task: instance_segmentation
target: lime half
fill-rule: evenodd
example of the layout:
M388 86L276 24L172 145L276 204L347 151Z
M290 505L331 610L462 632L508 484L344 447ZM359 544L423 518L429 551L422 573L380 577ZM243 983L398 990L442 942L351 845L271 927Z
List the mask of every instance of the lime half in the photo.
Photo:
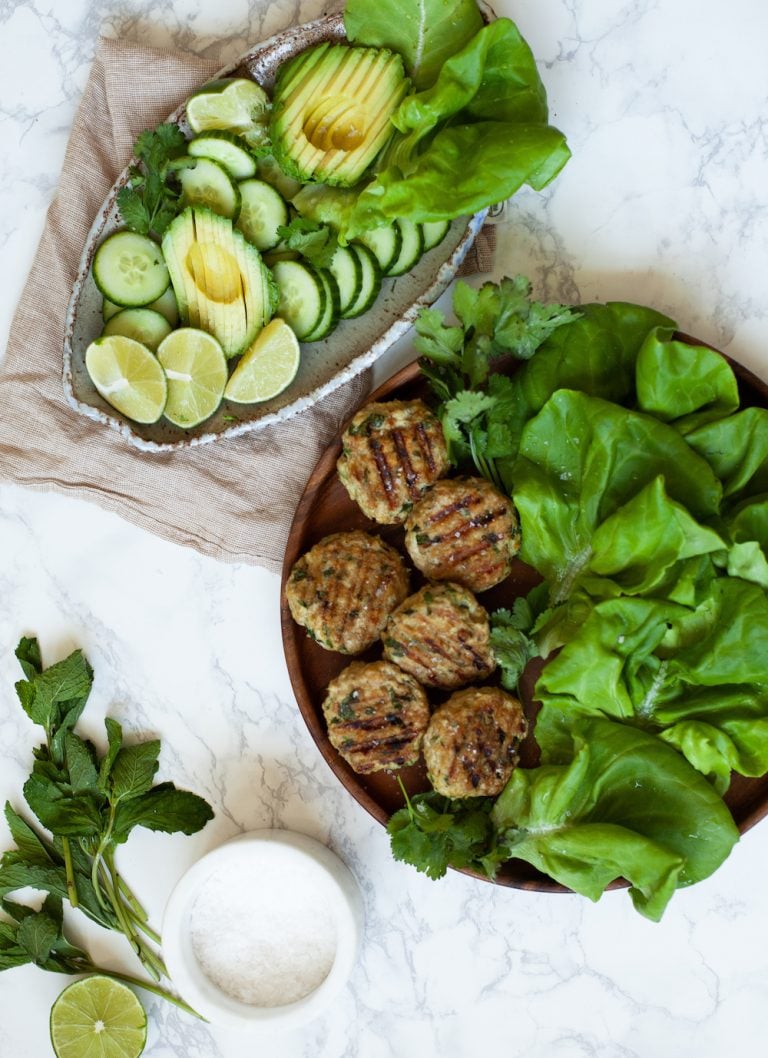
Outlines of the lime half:
M65 988L53 1005L50 1018L51 1041L57 1058L137 1058L144 1050L147 1034L147 1018L143 1007L131 989L120 982L101 975L94 975L79 980Z
M224 394L225 398L237 403L254 403L267 400L282 392L296 377L300 360L300 349L297 337L288 324L279 317L271 321L260 333L240 361L227 384Z
M193 328L182 328L171 332L158 347L158 359L166 375L168 387L168 398L165 410L165 417L174 424L186 428L196 426L214 413L219 406L227 380L227 362L219 342L206 332Z
M99 338L87 348L85 356L86 369L100 395L114 408L135 422L148 424L156 422L163 413L167 396L166 378L158 361L146 347L134 339L121 335L112 335Z
M203 87L188 100L186 110L187 119L193 131L199 133L214 129L226 129L244 132L253 130L265 122L268 105L268 97L262 88L255 82L246 78L236 78L212 83Z

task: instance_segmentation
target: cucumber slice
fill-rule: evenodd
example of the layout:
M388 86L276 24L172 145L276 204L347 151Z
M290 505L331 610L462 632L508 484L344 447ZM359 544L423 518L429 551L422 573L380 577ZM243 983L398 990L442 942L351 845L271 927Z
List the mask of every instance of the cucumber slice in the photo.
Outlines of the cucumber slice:
M286 203L274 188L262 180L253 178L240 182L241 207L236 226L251 243L260 251L269 250L279 243L278 227L288 223L288 208Z
M450 221L436 221L434 222L423 222L421 226L423 234L424 244L424 252L427 252L437 246L445 238L450 226Z
M120 230L109 237L98 247L93 260L93 276L99 290L106 299L121 307L136 307L145 306L162 295L171 281L160 247L149 237L124 230Z
M171 327L175 327L179 319L179 313L178 306L172 285L169 285L165 292L157 299L145 307L158 312L166 318ZM102 315L105 323L109 321L114 315L123 310L122 306L117 305L104 297L102 308Z
M318 275L325 287L326 297L324 312L317 326L304 337L304 342L315 342L327 337L335 328L339 319L339 289L333 274L327 269L318 269Z
M419 260L423 252L423 233L420 225L408 219L397 219L394 225L400 228L402 237L400 252L397 258L385 271L386 276L399 276L410 270Z
M373 229L359 236L359 240L373 252L379 264L382 273L387 274L388 269L398 258L402 244L402 230L394 224Z
M236 184L230 177L223 165L216 161L206 158L191 159L195 164L178 172L182 190L182 196L179 205L180 210L188 206L204 206L210 208L213 212L235 221L240 209L240 193Z
M302 186L300 182L284 172L272 155L261 155L258 160L258 174L259 178L272 185L284 199L291 200L298 192Z
M381 286L381 271L379 263L373 252L365 245L352 242L348 247L358 258L361 267L362 279L360 291L357 298L341 316L345 319L353 318L362 314L370 308L378 296Z
M363 282L363 268L359 257L349 246L345 247L339 246L330 263L329 270L335 279L338 286L340 298L339 315L344 318L347 311L356 301L360 293Z
M309 265L296 261L279 261L271 270L279 291L279 301L275 314L286 321L300 340L317 328L323 320L328 296L328 288L316 270Z
M148 308L128 308L120 311L109 319L103 330L102 336L118 334L138 341L154 353L165 337L171 332L172 328L166 318L158 312Z
M206 158L216 161L225 168L229 176L238 181L253 177L256 172L256 162L244 140L234 133L224 130L212 130L191 140L188 145L188 155L197 158Z

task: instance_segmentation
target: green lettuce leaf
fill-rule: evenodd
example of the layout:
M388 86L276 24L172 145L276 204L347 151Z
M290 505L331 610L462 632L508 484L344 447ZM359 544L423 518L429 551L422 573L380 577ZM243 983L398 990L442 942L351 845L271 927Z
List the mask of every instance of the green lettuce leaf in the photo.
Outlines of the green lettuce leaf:
M356 44L390 48L400 53L415 85L420 88L432 83L447 59L466 44L484 24L475 0L422 0L418 4L405 0L377 0L376 4L368 0L347 0L343 17L347 39Z
M768 589L768 497L764 494L749 499L736 506L724 519L724 527L729 536L730 544L727 556L727 573L731 576L740 577Z
M654 310L623 301L604 304L589 304L579 307L579 315L547 337L534 356L511 379L513 394L505 407L508 448L516 455L524 424L537 413L558 388L575 389L607 400L630 403L634 400L636 364L639 351L650 332L658 326L670 326L674 322ZM499 462L499 472L507 490L514 490L514 456Z
M546 92L540 80L532 52L514 23L506 18L500 18L478 31L464 47L442 64L437 82L430 89L405 97L392 119L396 127L403 134L414 133L413 142L399 141L398 149L407 144L407 150L412 149L413 143L444 120L460 113L478 119L527 124L546 124L548 116Z
M751 407L705 425L687 434L686 439L689 445L707 461L723 484L723 495L733 503L759 493L768 493L768 409Z
M590 571L618 577L617 583L636 590L650 587L667 572L672 561L714 550L719 544L716 534L695 526L695 522L717 515L722 489L707 463L693 452L675 429L650 417L574 390L558 390L525 427L514 471L514 500L520 516L522 540L521 557L548 581L553 605L562 603ZM639 547L650 565L634 564L631 550ZM633 522L639 516L657 519L657 526ZM658 546L658 552L643 541L646 533ZM614 515L613 520L596 536L598 529Z
M512 196L524 183L539 191L553 179L571 156L563 134L547 124L546 94L528 46L511 20L502 17L479 30L463 48L442 62L436 83L425 91L405 98L391 120L399 132L395 134L380 161L374 179L361 191L354 210L347 217L343 237L349 238L403 216L418 222L449 219L473 213Z
M638 405L640 409L666 422L675 421L677 428L685 433L735 412L739 406L738 386L734 373L722 355L704 346L693 345L673 339L674 330L660 327L654 329L645 340L638 354L636 365L636 384Z
M630 884L630 895L637 910L650 919L659 920L675 889L708 877L726 859L739 835L727 808L712 788L675 750L642 731L598 719L581 722L574 731L575 756L569 764L516 770L494 807L491 815L507 854L528 862L575 891L595 901L613 880L624 877Z
M535 735L545 761L569 760L572 749L572 729L584 716L602 716L640 727L675 745L695 768L711 779L720 793L727 789L731 770L754 777L768 771L768 687L765 683L768 652L768 597L759 587L731 577L713 578L707 596L695 610L657 599L621 598L598 603L554 659L548 663L537 682L536 696L542 703Z

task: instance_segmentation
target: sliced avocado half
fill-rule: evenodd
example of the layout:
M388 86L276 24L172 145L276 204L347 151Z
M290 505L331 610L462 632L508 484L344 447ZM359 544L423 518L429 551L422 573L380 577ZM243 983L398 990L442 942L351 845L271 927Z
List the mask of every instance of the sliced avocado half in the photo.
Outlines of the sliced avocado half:
M273 313L267 270L259 253L233 226L231 221L204 207L191 207L184 210L169 226L163 238L163 251L184 322L208 332L219 341L227 357L240 356L249 346Z
M271 136L275 157L285 171L303 182L318 181L339 186L354 186L380 152L394 130L390 119L409 87L400 56L388 50L326 42L306 50L282 66L274 89L271 126Z

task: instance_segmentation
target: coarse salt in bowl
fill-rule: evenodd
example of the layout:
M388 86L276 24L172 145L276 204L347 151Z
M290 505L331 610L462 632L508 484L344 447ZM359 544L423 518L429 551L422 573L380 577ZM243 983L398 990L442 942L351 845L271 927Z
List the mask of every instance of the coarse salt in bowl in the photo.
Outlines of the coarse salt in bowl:
M240 835L204 856L182 878L169 898L163 921L163 953L170 976L182 997L200 1014L215 1025L273 1031L293 1029L320 1015L347 981L357 955L362 927L362 902L357 883L346 865L323 844L303 834L273 828Z

